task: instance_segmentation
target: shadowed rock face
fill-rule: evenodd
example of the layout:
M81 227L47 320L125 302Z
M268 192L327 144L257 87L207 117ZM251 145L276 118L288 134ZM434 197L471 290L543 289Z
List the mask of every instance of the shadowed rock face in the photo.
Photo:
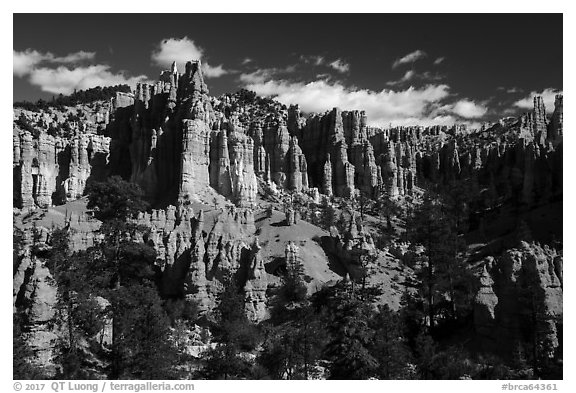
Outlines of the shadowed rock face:
M137 89L134 114L130 122L132 139L122 138L122 133L130 130L120 130L118 139L128 145L131 155L131 180L142 185L151 199L160 204L198 200L200 194L210 185L240 206L249 206L254 202L256 193L256 177L254 171L254 145L252 139L242 134L242 130L234 130L233 122L223 123L217 120L202 74L200 62L189 62L184 73L180 75L175 68L164 72L156 85L140 84Z
M552 357L559 345L558 324L562 324L563 308L562 271L562 255L553 249L522 241L518 248L508 250L499 258L488 257L482 267L479 290L475 298L474 319L476 330L486 344L505 353L512 353L519 341L536 342L544 356Z
M252 209L234 208L227 208L211 213L210 223L206 222L204 210L195 215L191 207L184 208L179 211L173 205L164 210L154 210L150 213L142 213L135 222L140 225L147 228L142 234L142 238L157 251L156 263L162 272L162 291L167 296L184 297L198 301L203 311L212 309L215 305L217 295L222 288L221 279L225 273L237 274L242 280L242 285L249 285L246 294L253 319L258 320L263 316L266 284L264 275L260 273L263 268L262 259L258 254L259 246L255 240L251 246L250 239L254 239L255 227Z

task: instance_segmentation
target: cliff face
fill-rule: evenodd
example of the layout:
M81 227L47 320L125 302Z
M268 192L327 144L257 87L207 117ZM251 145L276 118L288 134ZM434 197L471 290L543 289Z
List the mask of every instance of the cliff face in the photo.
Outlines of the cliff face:
M252 320L261 320L264 316L266 297L265 293L267 286L262 258L259 253L260 247L256 239L250 243L250 239L254 239L255 227L252 209L237 208L226 208L210 214L209 223L202 209L197 215L190 207L178 209L172 205L164 210L154 210L150 213L142 213L135 222L149 229L142 234L142 240L153 246L157 253L157 264L162 272L162 291L167 296L185 297L197 301L203 310L212 309L216 303L216 298L222 287L222 278L225 273L237 274L245 288L247 310Z
M139 84L129 129L119 129L115 137L117 154L128 151L130 156L130 178L141 185L152 200L158 204L179 203L200 199L200 194L210 185L240 206L249 206L254 203L256 194L256 177L254 171L254 145L252 140L245 135L237 123L231 119L224 121L214 111L202 74L200 62L189 62L184 73L180 75L175 67L162 73L159 81L155 85ZM118 162L116 172L122 173L122 163Z
M369 196L374 196L382 184L382 177L381 170L376 163L373 147L368 139L366 131L366 117L364 111L341 112L337 107L325 115L316 115L308 118L304 126L295 130L300 139L300 146L307 160L309 181L310 187L319 187L324 193L347 197L354 195L357 189ZM294 113L291 118L298 119L298 112ZM296 111L298 107L291 107L291 111ZM295 120L294 124L304 124Z
M504 351L513 351L519 340L536 343L538 351L544 351L541 355L552 357L561 339L557 326L562 323L563 310L562 267L562 255L547 247L522 242L518 248L508 250L500 257L496 259L489 257L484 265L480 279L480 288L475 298L474 319L476 330L487 344Z
M16 128L13 135L13 167L14 203L15 207L30 208L35 206L45 207L77 199L83 195L86 183L89 179L102 180L107 176L107 168L109 156L109 147L110 139L101 135L89 134L78 134L70 139L51 136L41 131L36 140L29 132L20 130Z

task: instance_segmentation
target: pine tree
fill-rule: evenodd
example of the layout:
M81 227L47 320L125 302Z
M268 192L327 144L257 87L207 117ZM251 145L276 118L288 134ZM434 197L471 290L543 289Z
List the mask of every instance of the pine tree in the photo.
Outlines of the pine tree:
M226 274L222 279L223 289L218 296L218 304L216 311L215 337L219 342L216 348L208 351L203 355L204 366L199 373L199 377L211 379L240 379L249 377L250 366L240 355L240 350L253 350L259 340L259 336L257 328L249 322L245 312L244 296L237 285L234 277L230 274Z
M328 317L327 328L330 337L325 352L331 362L329 370L331 379L366 379L372 377L376 374L379 365L377 359L370 353L374 332L370 327L369 322L374 312L368 292L363 295L365 300L360 300L361 290L355 291L350 283L340 283L315 297L317 307L324 308L324 315Z
M424 246L424 256L421 260L421 267L417 274L422 284L420 288L421 295L426 299L426 304L429 328L434 329L436 316L441 306L441 301L446 293L449 300L449 312L452 318L457 318L457 302L459 297L468 298L470 289L468 283L466 267L458 256L458 252L461 246L453 221L449 214L432 194L426 194L421 205L416 208L407 223L408 237L414 244L420 244ZM464 293L458 293L459 289Z
M287 261L286 271L282 277L282 284L278 291L278 295L281 299L281 303L284 305L291 302L298 302L303 300L306 298L307 288L303 278L304 272L304 267L299 258L293 260Z
M375 332L374 343L372 347L372 354L379 361L378 376L382 379L405 379L408 375L407 366L411 359L411 354L403 335L400 316L391 310L388 305L378 306L378 312L371 323Z
M173 379L178 377L174 367L177 363L178 354L169 339L170 335L170 321L164 310L156 289L151 283L146 284L134 284L130 286L125 286L116 291L111 292L112 296L111 312L117 320L116 324L117 328L117 345L119 349L120 369L119 377L134 379Z

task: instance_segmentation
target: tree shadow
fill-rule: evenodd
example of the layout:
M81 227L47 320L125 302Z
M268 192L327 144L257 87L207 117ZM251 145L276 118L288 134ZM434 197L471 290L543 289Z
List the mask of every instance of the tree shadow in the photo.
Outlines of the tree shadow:
M341 261L338 255L333 252L333 247L331 247L332 240L330 236L315 236L311 239L315 242L322 248L326 255L328 259L328 265L329 269L338 275L344 277L348 272L345 266Z
M279 227L288 226L287 222L284 218L284 220L282 220L278 222L272 223L271 226L274 227Z

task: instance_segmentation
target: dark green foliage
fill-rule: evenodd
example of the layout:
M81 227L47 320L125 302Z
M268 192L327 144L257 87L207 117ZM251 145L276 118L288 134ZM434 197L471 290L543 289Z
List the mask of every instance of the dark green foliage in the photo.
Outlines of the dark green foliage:
M306 298L307 288L303 278L304 274L304 268L300 260L298 259L293 261L287 261L286 270L282 277L282 284L278 290L277 297L278 295L278 301L280 305L284 306L289 303L302 301Z
M149 284L134 284L111 292L111 314L115 319L115 341L117 361L118 362L117 377L135 379L173 379L177 377L174 366L178 359L178 354L168 339L170 334L170 321L163 309L161 300L155 287Z
M440 315L444 318L456 319L461 313L465 313L468 310L460 310L459 306L467 307L471 290L470 276L462 259L458 254L462 247L462 242L458 235L453 218L449 213L431 194L425 194L422 202L409 217L407 224L409 240L414 244L422 244L425 249L417 274L420 281L420 295L426 300L425 305L428 318L428 324L432 329L438 321L436 319ZM443 299L448 298L447 304Z
M46 110L51 107L60 108L64 106L73 106L79 104L88 104L95 101L108 100L116 96L116 92L131 92L131 87L125 84L120 84L120 85L101 87L99 86L85 90L75 91L71 95L65 96L61 94L57 97L53 97L53 101L49 102L41 99L34 103L26 101L13 103L13 106L36 112L42 110Z
M95 217L103 221L114 219L122 221L132 217L139 212L147 210L150 205L145 201L143 191L137 184L125 181L120 176L112 176L101 182L93 182L88 184L85 191L88 196L89 201L87 207L94 210Z
M205 363L203 369L199 371L199 378L214 380L229 379L250 379L251 375L251 364L240 356L236 347L232 344L219 344L216 348L208 350L203 356Z
M58 374L58 378L75 379L88 379L92 377L86 372L86 354L79 349L79 340L84 335L92 337L103 328L103 315L102 311L89 290L89 286L85 285L86 277L84 267L79 263L80 259L69 250L69 232L65 229L53 230L50 241L51 249L48 266L57 284L56 323L66 334L60 338L56 346L57 358L61 368Z
M215 349L210 350L203 355L204 367L199 372L199 378L216 379L242 379L249 378L251 368L248 362L240 356L240 351L252 351L260 341L260 335L257 327L250 322L246 316L244 309L244 297L232 275L227 274L221 279L224 287L218 298L219 305L216 310L216 323L213 329L216 338L219 343Z
M29 132L33 135L36 135L38 132L31 124L30 122L23 113L22 113L19 118L15 121L16 125L21 129Z
M433 375L434 365L436 350L436 344L433 339L428 333L427 331L421 331L415 339L415 353L416 361L420 374L421 379L432 379Z
M270 328L266 333L262 351L256 361L266 370L269 377L273 379L310 379L314 373L313 365L320 357L326 342L327 333L324 327L324 323L310 305L305 305L292 310L284 310L289 316L290 321Z
M230 274L223 277L224 290L218 296L217 319L216 336L221 343L232 344L239 349L246 350L253 350L259 341L259 334L258 330L247 318L245 312L244 294L238 287L234 278Z
M200 312L198 303L196 301L185 299L166 299L163 305L165 310L173 326L177 321L182 320L187 322L194 323L198 318Z
M19 313L13 313L13 368L12 373L14 381L15 380L46 379L46 376L40 368L33 364L32 360L35 354L26 342L22 330L23 320Z
M107 373L110 378L161 379L172 379L177 377L175 372L179 354L170 340L170 319L162 307L162 301L154 284L155 274L153 266L157 254L149 245L132 241L130 235L136 228L125 220L147 205L141 198L141 191L117 177L103 183L93 183L90 189L89 203L103 222L100 230L105 240L98 245L73 254L68 249L67 234L65 230L54 231L51 241L52 253L48 264L58 284L59 301L58 316L61 325L67 328L67 338L59 344L59 358L62 369L61 378L87 378L85 353L79 350L78 341L81 337L91 338L102 330L105 324L112 324L112 342L103 356L109 358L111 366Z
M378 311L371 322L372 327L375 331L374 340L371 350L372 354L378 362L379 366L377 371L379 379L408 379L412 377L407 365L412 362L412 354L403 336L402 325L402 320L397 312L392 311L388 305L378 306Z
M331 379L366 379L374 376L379 365L377 359L371 354L370 349L375 332L370 328L369 323L375 312L370 302L375 299L359 289L353 288L352 284L344 282L326 289L314 297L315 306L321 309L327 320L327 327L330 337L325 351L326 355L331 362L329 370ZM365 296L365 300L361 300L361 296Z

